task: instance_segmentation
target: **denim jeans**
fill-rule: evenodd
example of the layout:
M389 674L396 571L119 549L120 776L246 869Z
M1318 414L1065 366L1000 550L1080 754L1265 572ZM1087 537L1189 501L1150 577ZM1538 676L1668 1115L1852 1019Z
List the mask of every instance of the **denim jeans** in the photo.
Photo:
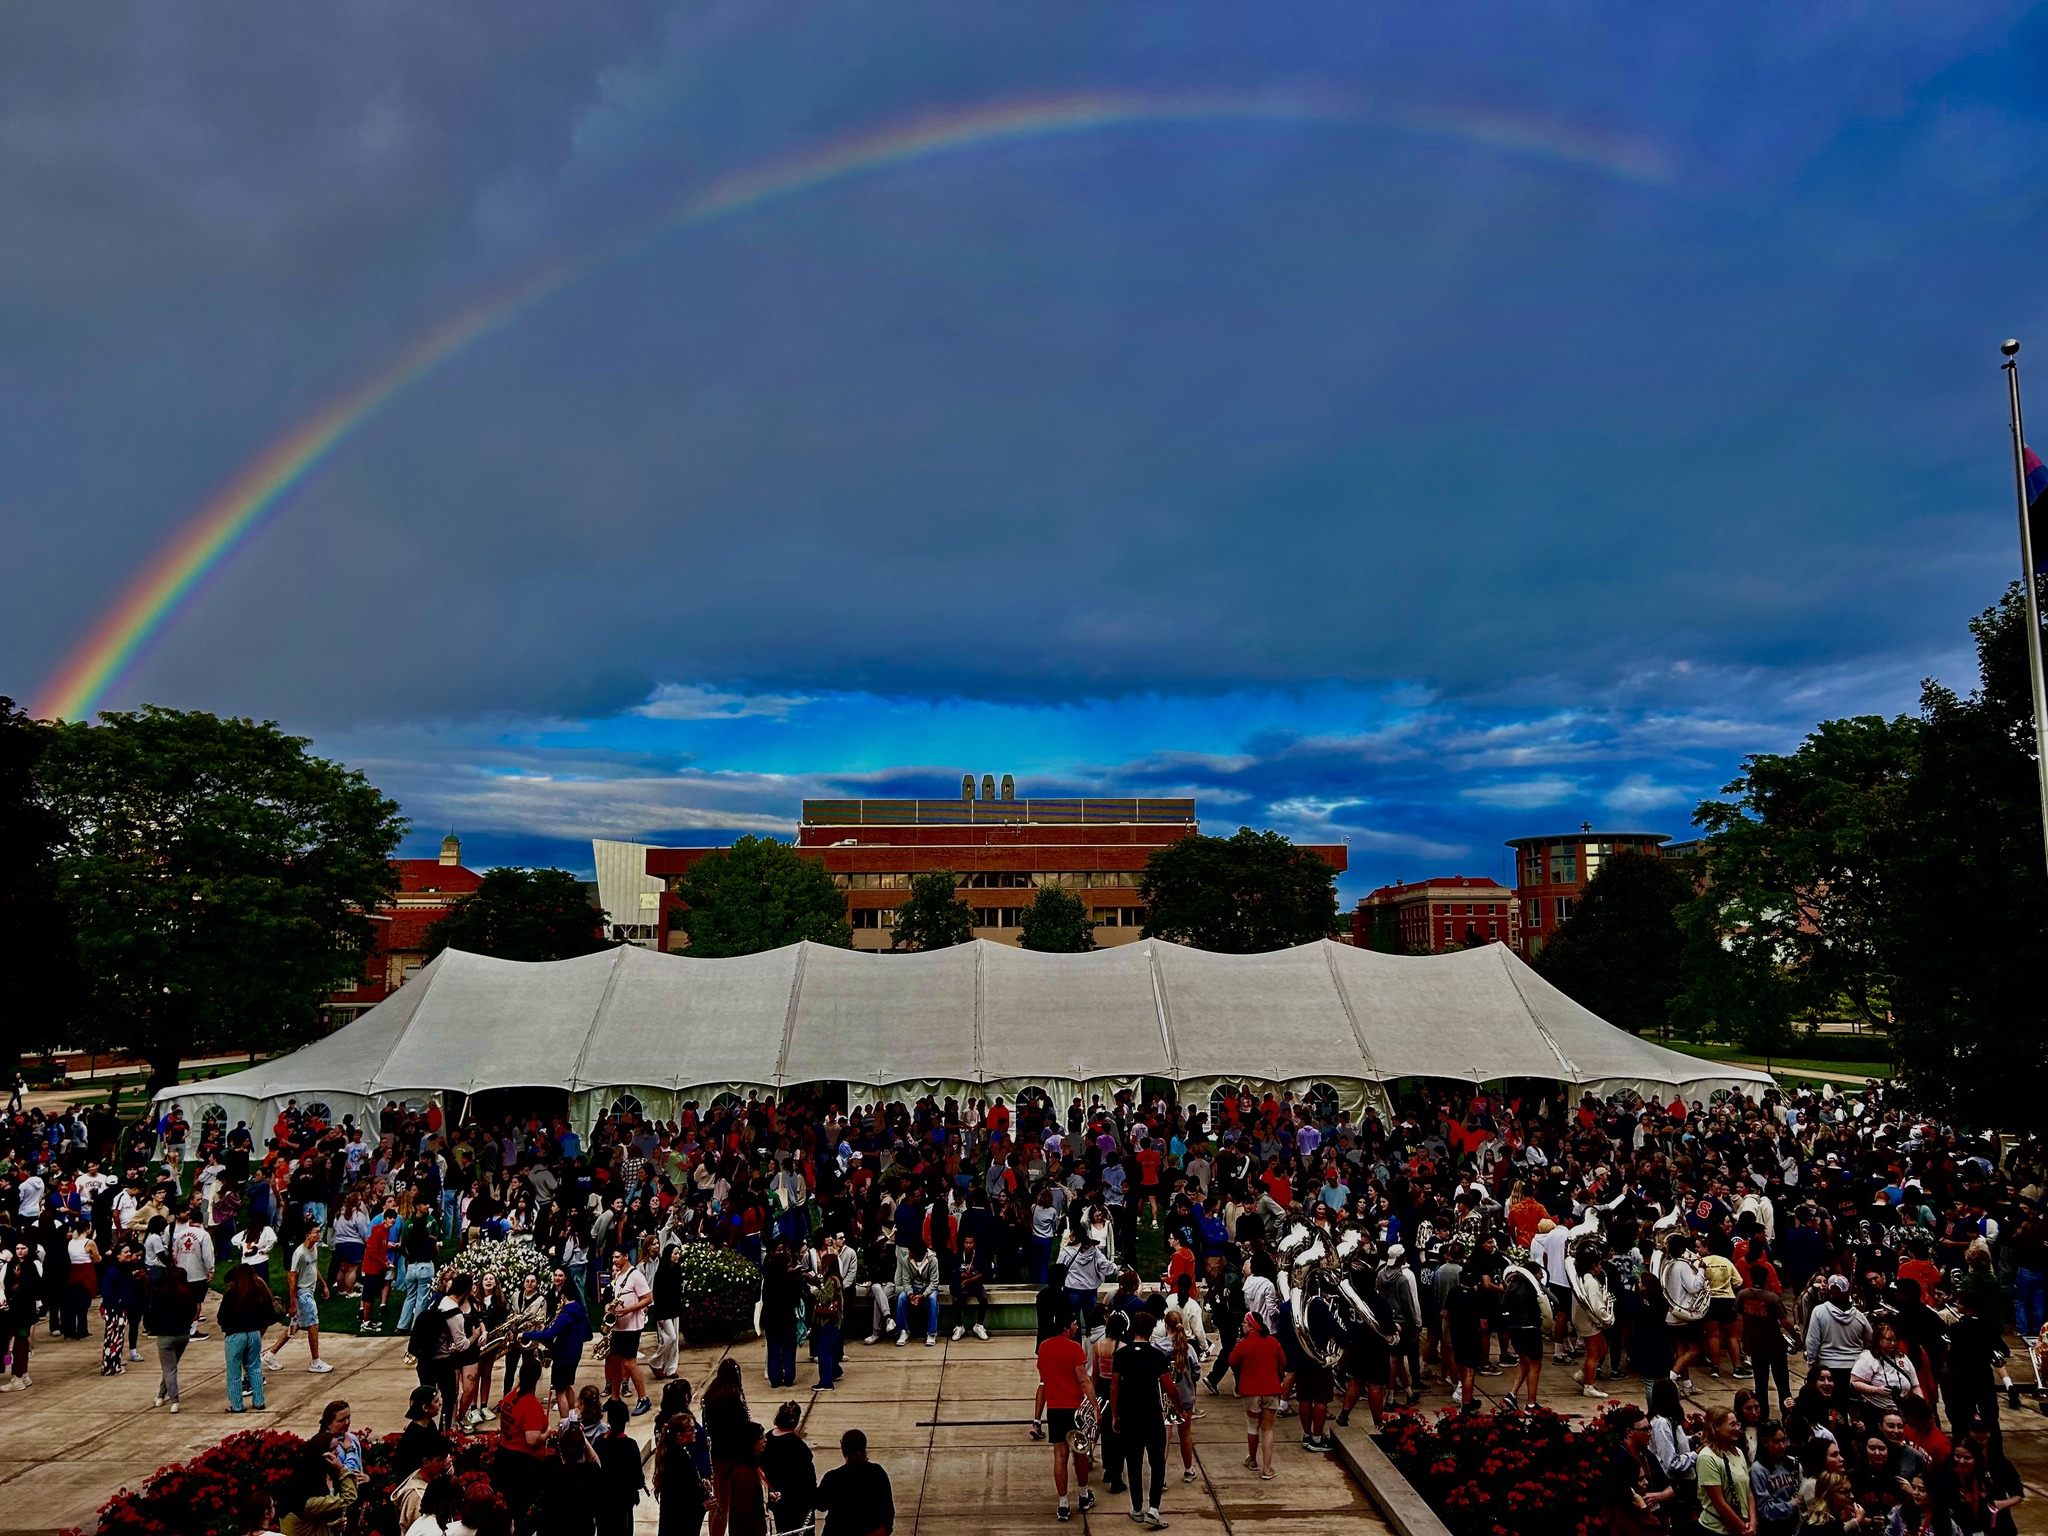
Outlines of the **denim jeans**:
M261 1362L262 1336L260 1330L228 1334L225 1341L227 1397L230 1409L238 1412L243 1410L243 1388L246 1381L251 1403L258 1409L264 1408L264 1385Z
M1047 1282L1049 1266L1053 1251L1053 1238L1031 1236L1027 1239L1028 1277L1031 1284L1043 1287Z
M461 1212L459 1191L444 1189L441 1194L441 1211L445 1236L449 1243L460 1246L460 1222Z
M405 1279L405 1299L395 1328L398 1333L406 1333L420 1312L432 1304L434 1292L435 1265L429 1261L416 1261L407 1265Z
M831 1386L843 1373L841 1365L843 1342L841 1326L837 1323L823 1323L818 1325L813 1334L816 1350L820 1386Z
M796 1378L796 1353L797 1339L794 1329L768 1331L765 1335L768 1379L772 1388L794 1387Z
M2014 1305L2016 1324L2019 1332L2030 1337L2038 1334L2048 1316L2048 1274L2021 1266L2014 1274Z
M932 1294L928 1295L919 1309L926 1317L925 1333L929 1336L935 1335L938 1329L939 1311L938 1296L935 1289ZM896 1321L899 1331L908 1327L908 1310L911 1304L911 1294L906 1290L896 1298Z

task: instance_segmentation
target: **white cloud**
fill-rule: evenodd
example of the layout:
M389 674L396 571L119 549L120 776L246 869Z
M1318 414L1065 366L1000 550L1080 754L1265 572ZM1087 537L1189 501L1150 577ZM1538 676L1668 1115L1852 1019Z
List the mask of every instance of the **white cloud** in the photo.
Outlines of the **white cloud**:
M681 721L751 717L786 718L796 710L814 701L810 697L787 694L745 694L717 691L698 684L662 684L633 712L646 718Z
M1678 786L1658 783L1647 774L1628 775L1603 796L1603 804L1612 811L1627 813L1650 812L1672 805L1686 802L1692 798L1687 791Z
M1459 792L1462 799L1503 809L1516 810L1541 808L1562 803L1580 792L1579 781L1556 776L1548 776L1529 780L1509 781L1467 788Z

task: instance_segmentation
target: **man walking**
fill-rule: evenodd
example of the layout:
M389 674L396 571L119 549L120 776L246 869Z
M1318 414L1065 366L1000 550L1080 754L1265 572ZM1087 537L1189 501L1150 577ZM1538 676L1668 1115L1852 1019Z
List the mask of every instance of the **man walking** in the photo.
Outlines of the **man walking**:
M321 1230L318 1225L309 1223L301 1243L293 1249L288 1266L291 1301L285 1335L276 1348L280 1351L297 1332L306 1333L310 1358L309 1373L323 1374L331 1371L333 1366L321 1359L319 1349L319 1317L314 1289L322 1296L328 1295L328 1286L320 1273L318 1251ZM265 1370L276 1370L280 1364L275 1349L259 1357Z
M1070 1522L1069 1483L1070 1458L1079 1488L1080 1507L1084 1512L1095 1504L1094 1496L1088 1485L1093 1435L1086 1432L1087 1425L1096 1422L1099 1411L1085 1349L1079 1340L1079 1321L1069 1312L1059 1333L1045 1339L1038 1347L1037 1360L1053 1451L1053 1472L1057 1501L1057 1520ZM1085 1416L1080 1413L1085 1401L1089 1410Z

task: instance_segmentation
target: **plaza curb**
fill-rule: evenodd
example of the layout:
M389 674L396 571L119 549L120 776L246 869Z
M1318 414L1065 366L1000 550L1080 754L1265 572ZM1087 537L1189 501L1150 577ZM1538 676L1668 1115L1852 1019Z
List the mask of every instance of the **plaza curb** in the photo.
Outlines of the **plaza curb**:
M1386 1456L1367 1431L1331 1424L1327 1431L1345 1468L1358 1482L1398 1536L1451 1536L1447 1527Z

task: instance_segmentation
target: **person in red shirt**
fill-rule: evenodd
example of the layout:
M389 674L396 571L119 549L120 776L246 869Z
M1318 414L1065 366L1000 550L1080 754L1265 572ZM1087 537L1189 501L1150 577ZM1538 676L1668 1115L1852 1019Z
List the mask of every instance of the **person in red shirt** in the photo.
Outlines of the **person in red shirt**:
M546 1405L534 1392L544 1368L537 1354L530 1353L522 1364L516 1390L502 1398L497 1409L498 1436L491 1471L493 1485L505 1499L514 1519L522 1520L541 1491L543 1477L542 1464L553 1456L548 1440L549 1417Z
M1164 1161L1163 1154L1155 1142L1148 1137L1139 1147L1135 1155L1139 1171L1139 1194L1141 1206L1149 1210L1151 1223L1155 1228L1160 1222L1161 1169Z
M1237 1373L1237 1390L1246 1407L1248 1452L1245 1466L1258 1469L1261 1480L1271 1480L1275 1419L1289 1388L1286 1355L1280 1341L1269 1335L1259 1312L1251 1311L1245 1315L1242 1337L1228 1360Z
M1057 1518L1063 1522L1071 1520L1068 1473L1071 1456L1081 1509L1087 1511L1096 1501L1088 1486L1096 1413L1092 1411L1084 1417L1079 1413L1085 1400L1094 1411L1097 1406L1086 1351L1078 1337L1078 1320L1070 1313L1061 1332L1041 1342L1036 1356L1053 1450L1054 1483L1058 1499Z

